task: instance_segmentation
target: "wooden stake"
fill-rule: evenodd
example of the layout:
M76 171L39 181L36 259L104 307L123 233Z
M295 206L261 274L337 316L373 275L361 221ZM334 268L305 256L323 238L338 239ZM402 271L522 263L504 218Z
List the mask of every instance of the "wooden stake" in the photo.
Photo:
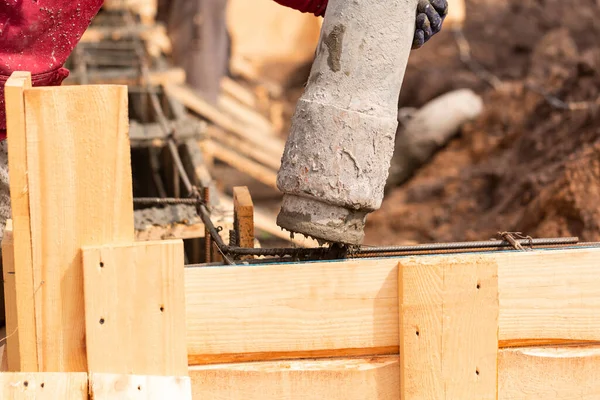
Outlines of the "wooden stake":
M9 352L18 357L19 361L11 358L11 369L27 372L38 372L38 366L36 319L36 312L34 302L34 271L32 257L31 239L29 185L27 179L28 173L24 92L31 88L31 74L27 72L14 72L6 83L5 88L9 178L14 246L14 257L15 310L16 315L6 317L17 324L13 327L19 331L16 342L9 343Z
M401 400L425 399L496 399L498 338L498 266L492 259L467 256L447 259L414 258L400 262L398 284L399 289L400 321L399 339Z
M83 272L80 247L108 243L133 243L134 237L130 150L128 137L127 88L123 86L107 86L77 86L36 88L25 90L26 158L32 256L39 371L75 372L86 371L85 332L83 301ZM13 198L13 207L24 208L26 196ZM15 223L15 255L22 241L17 235L21 232ZM29 334L31 327L19 325L20 334ZM22 194L24 185L15 191Z
M253 220L254 214L254 208L252 199L248 188L244 186L244 187L233 187L234 211L234 228L237 234L236 242L238 246L246 248L254 248L254 224Z
M83 260L85 299L86 341L89 371L95 373L133 374L144 375L187 375L185 304L183 273L184 266L183 243L180 239L169 241L145 242L124 245L89 247L83 247Z

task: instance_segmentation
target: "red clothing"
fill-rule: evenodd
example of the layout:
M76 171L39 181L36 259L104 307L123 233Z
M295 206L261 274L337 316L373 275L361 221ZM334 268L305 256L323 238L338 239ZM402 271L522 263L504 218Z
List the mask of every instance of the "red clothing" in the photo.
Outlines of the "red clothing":
M14 71L31 71L33 86L59 86L70 72L62 67L103 3L103 0L0 0L0 140L6 139L6 129L4 91L4 83Z
M305 13L311 13L317 16L324 16L327 6L329 0L274 0L280 4L292 8Z

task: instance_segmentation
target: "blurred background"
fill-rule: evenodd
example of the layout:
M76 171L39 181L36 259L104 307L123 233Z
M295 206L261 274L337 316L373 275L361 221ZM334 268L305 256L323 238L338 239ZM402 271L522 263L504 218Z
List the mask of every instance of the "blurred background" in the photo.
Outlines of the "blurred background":
M514 231L535 237L579 236L581 241L600 241L600 119L598 115L600 72L600 2L593 0L450 0L450 13L441 32L420 49L412 52L399 100L399 136L410 135L410 121L423 109L431 121L459 115L429 143L426 153L414 164L406 165L405 149L397 149L390 178L382 208L369 217L365 245L380 245L489 239L501 231ZM272 0L108 0L68 62L72 73L65 84L122 83L129 84L135 190L138 196L182 194L185 186L170 165L163 136L156 132L159 118L152 112L148 92L160 93L161 104L170 104L164 115L175 123L186 144L180 150L196 179L211 183L223 209L221 217L227 220L232 186L248 185L256 207L256 237L264 246L286 242L290 236L274 226L281 196L274 183L294 107L305 86L319 37L322 19L280 6ZM174 234L163 229L167 225L191 232L196 216L178 208L164 221L146 208L136 211L136 228L140 237ZM467 109L435 106L436 98L467 93L475 100Z

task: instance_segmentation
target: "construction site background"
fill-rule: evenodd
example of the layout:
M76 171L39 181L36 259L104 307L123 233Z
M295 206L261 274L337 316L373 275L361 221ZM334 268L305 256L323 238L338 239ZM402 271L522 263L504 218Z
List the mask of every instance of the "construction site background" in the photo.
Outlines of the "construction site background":
M399 109L417 109L439 96L457 89L470 88L483 99L484 109L475 120L467 123L407 181L388 190L381 209L368 218L365 245L380 245L470 240L482 240L496 235L498 231L517 231L535 237L579 236L582 241L599 240L600 158L598 99L600 84L600 46L597 41L600 28L596 16L600 7L595 0L569 0L540 2L535 0L466 0L458 22L452 21L421 49L412 52L399 101ZM285 139L296 103L307 79L320 31L321 19L282 7L271 0L228 0L226 20L230 41L229 78L245 87L253 96L248 104L281 139ZM247 185L256 205L274 213L278 212L281 196L276 189L217 159L209 165L212 176L223 191L230 193L233 186ZM155 17L140 4L131 2L151 22ZM450 8L462 7L462 2L450 0Z

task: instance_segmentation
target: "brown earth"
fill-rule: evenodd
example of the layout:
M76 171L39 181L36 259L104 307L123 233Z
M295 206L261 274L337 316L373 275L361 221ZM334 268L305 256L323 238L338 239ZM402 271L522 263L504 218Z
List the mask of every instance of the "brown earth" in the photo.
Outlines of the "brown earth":
M585 241L600 241L600 115L595 103L600 94L600 23L597 17L600 10L597 0L467 0L467 18L464 33L471 47L473 59L502 80L502 86L493 88L461 61L453 31L444 31L411 56L400 100L400 106L418 106L449 90L465 87L473 88L483 97L486 109L479 119L471 123L408 182L387 194L381 209L369 216L365 244L398 244L412 241L421 242L489 239L499 231L519 231L534 237L578 236ZM592 106L579 110L564 110L551 105L531 87L538 88L566 102L590 102Z

